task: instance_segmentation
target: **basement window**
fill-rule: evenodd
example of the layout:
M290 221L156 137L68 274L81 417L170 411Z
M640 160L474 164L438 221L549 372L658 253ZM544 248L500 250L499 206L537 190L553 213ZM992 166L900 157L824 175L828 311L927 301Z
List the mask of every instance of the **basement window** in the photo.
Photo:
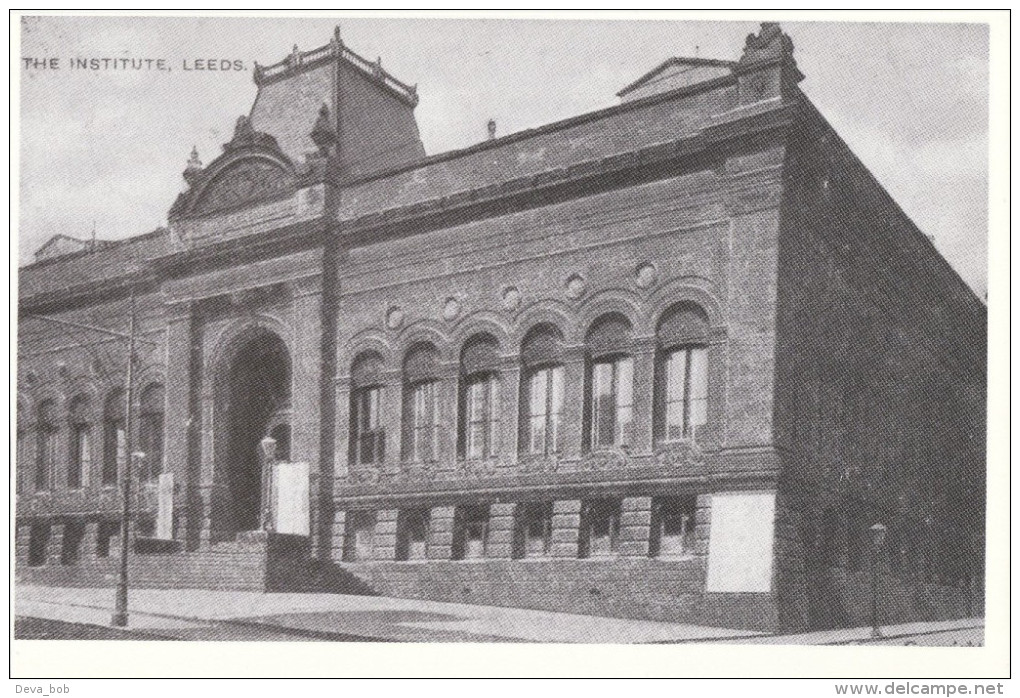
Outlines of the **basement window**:
M374 535L376 519L375 512L357 511L348 513L347 533L344 540L343 561L362 561L372 559L374 550Z
M660 497L653 500L650 548L650 555L654 557L667 558L687 557L694 554L696 497L691 495L681 497Z
M427 558L427 540L429 517L429 509L411 509L399 511L398 519L396 557L397 561L418 560L423 560Z
M457 514L455 518L455 531L453 551L453 559L473 559L484 558L486 553L486 541L488 529L489 506L467 506L457 508Z
M582 532L579 551L580 557L587 558L609 557L615 554L618 548L621 503L619 499L604 499L586 502L582 510Z

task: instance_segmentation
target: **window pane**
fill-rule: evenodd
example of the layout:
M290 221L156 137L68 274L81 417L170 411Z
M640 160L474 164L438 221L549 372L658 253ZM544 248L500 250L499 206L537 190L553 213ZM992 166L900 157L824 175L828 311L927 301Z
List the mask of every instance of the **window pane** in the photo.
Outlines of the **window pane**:
M707 348L702 347L691 350L690 373L690 390L689 426L700 426L707 422L708 373L707 368Z
M670 354L667 361L667 389L666 394L667 402L683 402L685 393L687 352L686 350L680 350Z
M487 443L486 444L487 456L495 456L496 446L498 442L497 436L499 420L499 378L493 375L489 380L488 403L487 407L488 427Z
M618 360L616 365L617 371L617 399L616 403L617 409L617 423L614 443L622 446L630 443L633 417L633 358L628 357Z
M485 458L485 441L486 425L483 423L475 423L470 425L468 435L468 458L477 459Z
M564 385L564 370L562 366L558 366L551 369L551 385L550 414L548 436L549 452L559 453L559 427L563 411Z
M615 428L615 398L613 394L613 363L597 363L593 368L593 392L594 398L592 402L592 447L612 445Z
M414 409L413 422L415 426L413 459L417 461L431 461L435 460L436 443L438 432L435 383L424 383L414 388Z
M535 373L532 377L530 383L529 417L534 417L544 415L546 411L547 399L547 393L546 391L549 369L544 369Z
M540 454L544 453L545 445L545 417L541 415L530 418L530 425L531 441L529 449L532 454Z

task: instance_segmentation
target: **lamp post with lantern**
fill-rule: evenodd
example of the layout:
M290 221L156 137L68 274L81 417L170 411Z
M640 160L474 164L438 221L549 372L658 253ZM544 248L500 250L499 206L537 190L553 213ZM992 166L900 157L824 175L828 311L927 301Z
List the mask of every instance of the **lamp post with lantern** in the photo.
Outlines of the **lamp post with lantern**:
M263 458L262 495L262 530L269 531L273 530L272 511L272 490L273 468L276 461L277 441L268 434L260 442Z

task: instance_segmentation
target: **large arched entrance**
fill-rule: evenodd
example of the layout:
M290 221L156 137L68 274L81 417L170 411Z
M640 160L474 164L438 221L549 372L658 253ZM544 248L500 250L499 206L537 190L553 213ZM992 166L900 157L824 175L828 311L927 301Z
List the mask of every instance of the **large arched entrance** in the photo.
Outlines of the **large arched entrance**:
M218 424L222 425L220 432L219 462L226 490L220 526L227 531L239 532L261 528L263 508L263 472L264 458L260 446L261 438L274 431L277 437L287 432L285 449L278 449L278 457L288 458L291 385L291 362L288 350L282 339L270 330L257 328L244 335L220 380Z

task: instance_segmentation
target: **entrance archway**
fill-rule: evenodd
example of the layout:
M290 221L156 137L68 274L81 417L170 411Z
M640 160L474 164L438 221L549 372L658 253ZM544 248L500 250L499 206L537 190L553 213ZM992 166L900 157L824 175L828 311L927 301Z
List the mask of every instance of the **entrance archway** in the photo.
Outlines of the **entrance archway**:
M282 423L281 415L289 416L291 389L291 360L286 345L278 335L264 328L257 328L246 335L234 353L220 385L219 423L223 425L221 455L223 480L226 487L222 525L223 529L235 532L259 529L265 504L262 500L263 457L259 441L273 429L279 434L284 425L289 437L289 424Z

